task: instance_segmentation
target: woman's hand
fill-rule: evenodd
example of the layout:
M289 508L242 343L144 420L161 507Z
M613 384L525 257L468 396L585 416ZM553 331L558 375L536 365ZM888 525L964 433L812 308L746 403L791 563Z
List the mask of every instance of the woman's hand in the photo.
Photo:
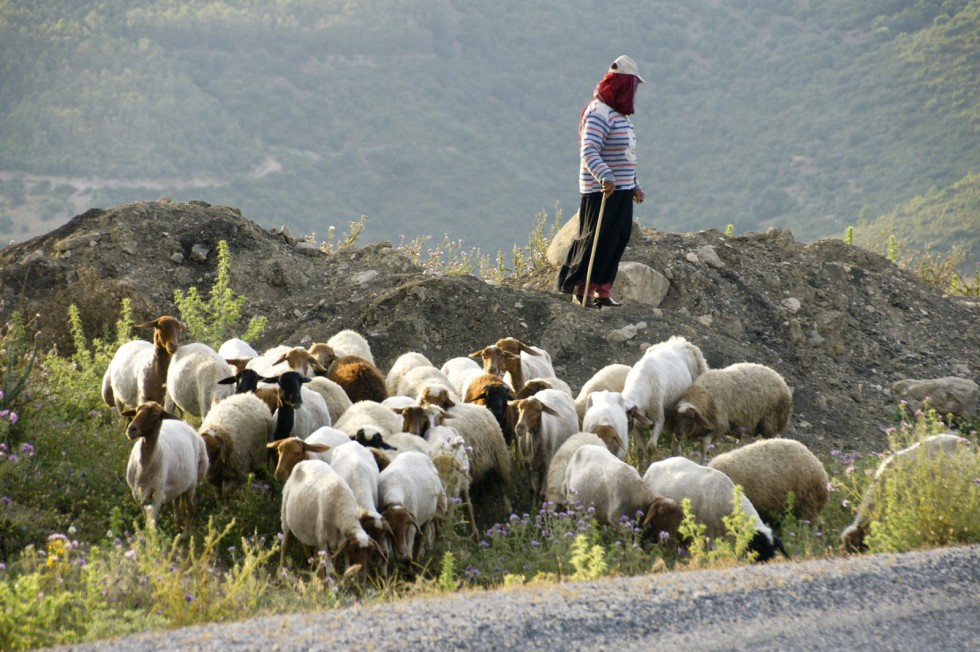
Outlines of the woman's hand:
M645 197L644 191L639 187L635 187L633 191L633 199L636 204L640 204L644 201Z

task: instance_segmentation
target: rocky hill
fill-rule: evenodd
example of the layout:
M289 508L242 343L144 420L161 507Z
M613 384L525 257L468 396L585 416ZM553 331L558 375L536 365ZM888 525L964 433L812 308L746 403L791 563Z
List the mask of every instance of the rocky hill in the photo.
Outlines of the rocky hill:
M416 349L438 364L510 335L551 351L558 374L576 389L598 369L613 362L634 364L646 346L678 333L697 344L713 368L744 360L766 364L780 371L794 390L795 413L792 435L820 452L832 449L882 450L895 409L890 386L900 379L956 376L980 381L980 301L943 295L881 257L834 239L800 245L785 229L727 237L716 230L676 234L637 228L623 260L646 263L670 280L670 291L658 308L633 303L617 309L583 309L552 289L552 272L492 286L475 277L431 275L415 265L410 254L383 241L331 254L282 230L265 230L233 208L162 200L87 212L47 235L0 249L0 309L37 315L45 337L65 348L66 306L75 302L91 335L101 334L116 321L121 297L132 297L138 319L174 314L173 291L196 286L205 293L213 283L220 240L230 247L233 290L248 297L247 315L267 315L268 326L258 349L280 343L308 344L350 327L366 335L383 370L401 353Z

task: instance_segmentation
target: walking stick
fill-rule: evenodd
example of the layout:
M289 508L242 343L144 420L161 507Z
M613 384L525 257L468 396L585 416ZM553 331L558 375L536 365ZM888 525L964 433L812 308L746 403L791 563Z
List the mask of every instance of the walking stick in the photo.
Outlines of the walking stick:
M600 205L593 241L589 264L587 270L585 285L583 292L581 304L584 308L587 304L587 299L591 298L589 291L592 271L598 243L607 195L603 193Z

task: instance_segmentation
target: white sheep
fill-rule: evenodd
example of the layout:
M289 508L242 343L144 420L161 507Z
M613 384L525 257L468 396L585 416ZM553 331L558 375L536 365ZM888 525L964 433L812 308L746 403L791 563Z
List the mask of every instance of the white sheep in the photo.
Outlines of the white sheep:
M560 390L545 389L531 397L509 402L519 412L515 429L518 445L525 466L528 470L531 495L534 504L539 505L543 499L547 479L548 467L555 453L565 440L580 430L573 399Z
M347 329L338 332L332 336L327 340L326 344L333 349L338 358L350 355L355 355L365 359L373 365L376 365L371 348L365 337L353 330Z
M841 533L841 543L848 552L857 552L867 549L864 541L872 521L878 517L879 504L883 498L884 486L888 477L896 473L910 472L923 459L934 459L941 455L954 458L964 455L971 456L975 455L969 440L951 433L946 433L927 437L889 456L880 463L871 482L865 491L854 519Z
M584 506L593 505L596 519L601 523L613 526L621 525L625 519L636 519L644 532L643 539L657 541L665 531L671 540L677 540L677 529L682 520L683 514L679 503L659 493L643 481L635 468L620 460L603 445L584 445L576 450L567 464L561 490L562 501L567 504L579 502Z
M126 479L135 500L144 510L148 527L154 527L163 502L175 501L175 523L188 532L193 519L196 489L207 473L208 459L204 443L192 427L165 411L158 402L146 402L131 410L126 410L121 414L132 419L127 428L127 438L136 440L127 463Z
M239 484L245 481L249 473L260 470L267 462L266 445L275 428L275 420L265 403L251 392L231 396L215 405L203 420L198 432L206 446L210 467L209 478L221 491L225 483Z
M447 510L446 498L437 469L427 454L411 451L398 455L379 475L379 502L383 516L393 532L394 554L399 559L419 562L424 553L425 545L433 543L435 536L434 518Z
M474 510L469 491L472 477L470 463L465 440L454 427L443 425L437 425L428 429L425 436L429 446L429 455L438 471L442 482L445 495L452 499L460 499L466 508L468 521L473 539L478 540L479 534L476 524ZM448 513L452 516L454 506L450 506Z
M793 407L792 393L780 374L767 366L754 363L737 363L724 368L708 370L698 376L684 391L672 410L672 454L680 454L680 439L686 437L700 437L702 446L702 462L706 461L708 448L715 437L730 434L740 439L743 434L753 435L758 434L768 438L776 436L789 425Z
M455 357L446 361L439 370L450 380L451 385L457 396L462 397L466 396L472 381L484 373L482 368L474 359L467 357Z
M502 376L506 382L518 392L522 389L526 380L533 378L552 378L556 376L549 353L541 348L530 346L514 338L503 338L479 351L471 353L469 357L481 359L486 373Z
M127 342L117 349L103 377L101 392L105 404L121 413L128 408L134 408L145 402L154 401L162 404L165 400L167 374L171 358L178 348L180 335L187 330L185 325L173 317L163 316L155 320L137 325L136 328L154 328L153 342L138 340Z
M174 405L183 412L204 419L214 404L232 395L235 391L235 387L229 384L218 384L222 380L235 375L235 371L219 354L206 344L200 343L190 343L179 347L172 357L167 375L166 387L165 410L174 411Z
M372 400L363 400L353 404L333 426L352 437L356 435L359 430L366 429L373 430L381 433L382 437L402 431L402 417L390 408Z
M829 478L822 462L802 443L791 439L775 438L757 441L714 457L708 466L723 472L736 484L742 486L746 496L769 523L780 520L787 511L792 493L792 512L796 518L814 522L829 500Z
M258 352L250 345L240 338L230 338L222 343L217 352L220 357L234 367L239 371L245 368L249 360L259 356Z
M313 376L307 384L309 389L321 395L325 401L331 417L331 422L334 423L351 407L352 402L342 387L337 383L324 376Z
M398 389L402 381L403 376L412 369L418 367L434 367L433 363L423 354L416 352L406 352L399 356L391 366L385 379L386 387L389 395L395 395L399 394ZM414 397L414 393L410 395Z
M365 447L354 441L348 441L331 449L330 465L346 482L354 494L357 503L362 511L361 524L371 537L380 543L385 543L385 524L378 510L378 493L379 467L373 454Z
M245 368L254 370L261 376L271 376L278 375L283 372L289 370L288 364L279 360L291 350L296 347L285 345L278 345L264 351L259 355L248 360L245 365Z
M705 525L705 535L712 538L724 537L727 532L723 519L731 514L734 508L735 485L729 477L720 471L706 467L682 457L672 457L650 465L643 477L643 482L660 494L681 504L685 498L690 500L691 510L698 521ZM778 551L788 556L780 540L762 520L749 499L742 492L740 500L741 509L750 520L756 533L749 544L749 551L756 553L756 560L762 562L772 559Z
M625 399L621 393L605 390L600 390L590 394L586 400L587 408L582 422L581 431L596 433L611 452L621 459L625 459L629 446L629 426Z
M449 378L438 369L433 366L417 366L406 371L398 383L395 394L404 396L413 397L420 401L426 396L436 393L448 397L448 406L462 400L455 390Z
M526 379L521 391L517 392L516 398L526 398L531 396L544 389L554 389L559 390L571 397L575 396L569 384L565 381L557 377L541 378L535 378Z
M625 364L616 363L605 366L595 373L582 387L575 399L576 409L580 422L584 416L586 408L586 400L592 392L603 390L622 392L624 388L626 379L631 367Z
M473 492L478 500L488 500L491 493L499 494L502 508L508 515L511 510L511 504L508 496L511 476L511 458L499 424L492 413L483 406L463 403L459 403L445 412L446 424L455 428L464 439L469 457Z
M652 449L657 447L660 434L665 424L665 410L674 404L697 377L708 369L700 349L680 336L673 336L666 341L649 347L639 361L634 364L627 375L622 393L626 401L628 412L633 419L633 435L639 435L641 425L648 421L652 424L652 433L645 447L636 446L642 462L652 457Z
M333 561L341 555L346 555L348 570L356 567L360 578L368 567L374 552L383 559L384 553L379 543L371 539L360 523L361 512L351 489L330 465L318 460L308 460L297 463L283 486L281 509L281 524L283 535L280 559L280 570L285 566L289 548L294 538L304 545L324 553L317 573L322 578L334 573Z
M273 476L283 483L288 477L295 465L302 461L309 460L318 460L331 463L333 449L352 440L344 433L331 427L327 426L318 429L304 440L294 437L276 440L266 444L267 448L277 450L278 461Z
M579 432L568 438L558 449L552 459L548 469L547 482L544 500L556 504L564 502L564 498L562 486L567 466L571 458L578 449L586 445L594 445L603 446L607 445L595 433L587 432Z

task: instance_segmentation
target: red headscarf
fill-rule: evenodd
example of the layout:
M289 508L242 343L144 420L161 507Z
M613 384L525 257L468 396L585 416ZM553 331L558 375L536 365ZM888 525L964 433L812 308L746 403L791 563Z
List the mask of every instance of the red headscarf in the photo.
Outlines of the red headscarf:
M597 86L593 96L624 115L632 115L634 111L634 96L640 82L635 75L612 72L608 72Z

